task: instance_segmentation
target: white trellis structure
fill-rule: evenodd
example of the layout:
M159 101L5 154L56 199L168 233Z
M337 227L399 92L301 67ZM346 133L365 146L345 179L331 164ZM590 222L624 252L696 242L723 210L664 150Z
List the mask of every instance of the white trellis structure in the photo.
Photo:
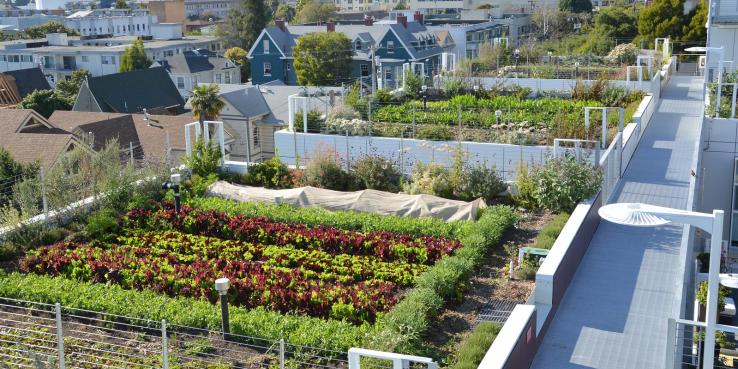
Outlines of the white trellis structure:
M225 140L224 125L222 121L204 121L205 128L204 132L199 122L190 123L184 126L185 132L186 154L190 155L195 142L202 137L205 142L210 143L214 139L211 136L211 126L215 128L215 132L218 146L221 152L221 165L225 160L226 156L225 145ZM191 132L192 127L195 127L194 142Z
M653 74L654 58L652 55L638 55L637 57L636 66L641 67L642 65L642 61L646 60L645 61L648 69L648 79L652 78Z
M602 112L602 121L601 125L602 129L601 148L604 149L608 146L607 142L608 124L608 112L614 110L618 111L619 117L619 124L618 126L619 132L622 132L624 128L624 109L619 107L585 107L585 130L589 133L590 123L590 114L592 110L596 111L598 110Z
M636 65L634 66L627 66L626 69L626 84L629 88L633 88L631 86L631 71L635 69L636 71L637 69L637 77L638 87L642 89L643 75L643 70L646 66Z
M288 96L288 109L289 115L288 119L289 129L292 132L296 132L295 125L295 116L299 106L302 112L303 128L303 132L306 133L308 132L308 114L310 106L310 97L297 94Z
M665 60L669 59L671 51L670 50L670 39L668 38L656 38L655 40L654 49L657 53L659 50L659 45L662 45L661 49L663 60Z
M457 54L445 52L441 54L441 68L443 71L452 72L456 70L456 55Z
M409 355L386 352L379 351L360 348L350 348L348 352L348 359L349 369L361 369L360 361L362 357L378 359L383 360L392 361L392 369L408 369L411 367L411 363L423 364L429 369L438 369L438 363L434 362L431 358Z

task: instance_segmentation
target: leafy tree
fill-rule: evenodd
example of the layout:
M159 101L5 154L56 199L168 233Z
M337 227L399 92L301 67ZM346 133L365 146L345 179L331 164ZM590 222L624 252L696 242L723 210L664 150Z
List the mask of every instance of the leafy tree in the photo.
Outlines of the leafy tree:
M406 10L408 9L407 6L404 1L400 1L393 9L394 10Z
M79 92L80 87L83 81L92 76L88 70L84 69L80 69L73 72L70 79L61 80L56 83L55 89L57 93L61 96L66 98L70 103L70 105L73 105Z
M218 85L214 84L208 85L200 85L195 87L191 94L189 102L192 107L193 116L203 125L205 120L210 119L214 119L218 117L225 104L220 98Z
M4 184L4 187L8 187L14 183L19 181L20 178L34 176L38 171L39 167L38 163L24 164L16 161L8 151L1 147L0 148L0 183ZM0 191L0 207L5 206L12 196L12 191Z
M293 19L296 13L295 8L292 7L286 4L280 4L277 8L274 14L274 19L284 19L289 22Z
M240 67L241 75L241 82L247 81L250 76L250 63L247 57L247 52L243 49L239 47L235 46L228 49L224 54L225 57L229 59L235 63Z
M219 36L223 38L227 47L237 46L245 50L249 50L263 29L267 26L272 14L264 0L242 0L240 9L232 9L227 16L225 24L219 30Z
M207 142L202 139L198 139L193 146L192 153L182 159L183 163L192 170L192 173L204 178L213 173L217 173L218 167L222 154L218 146L213 143L215 142Z
M299 85L338 85L350 76L352 59L351 42L343 33L335 32L323 32L321 33L312 33L301 36L293 49L294 65Z
M582 52L590 52L599 55L606 55L616 44L616 39L629 41L636 37L638 31L636 26L637 18L636 14L632 7L619 6L615 5L601 9L595 17L594 24L589 31L586 43L578 49Z
M115 9L128 9L129 7L129 6L125 0L116 0L115 4L114 5Z
M59 22L55 21L50 21L50 22L40 25L27 28L24 30L24 34L29 38L37 39L38 38L44 38L47 34L54 33L65 33L70 36L78 36L79 34L76 30L68 28L63 24Z
M559 3L560 10L565 11L570 11L575 13L592 12L592 4L590 0L561 0Z
M119 72L126 72L148 68L152 63L146 55L142 40L136 40L131 46L126 48L121 59Z
M660 37L668 37L673 38L681 35L683 23L683 10L684 0L654 0L650 5L642 9L637 22L639 37L643 39L654 39Z
M54 90L35 90L30 94L28 95L19 103L18 108L32 109L47 118L51 116L54 111L59 110L70 110L72 106L67 98Z
M331 3L324 3L317 1L308 1L297 11L295 18L300 23L325 22L336 17L337 10L336 6Z
M704 0L699 2L695 8L689 13L689 22L683 27L681 40L688 41L706 41L706 29L705 25L707 21L708 9L707 1Z

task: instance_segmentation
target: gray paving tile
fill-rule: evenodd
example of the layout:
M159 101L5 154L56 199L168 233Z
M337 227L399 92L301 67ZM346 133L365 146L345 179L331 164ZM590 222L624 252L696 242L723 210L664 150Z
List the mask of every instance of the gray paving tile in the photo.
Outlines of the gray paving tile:
M663 368L666 349L667 318L678 298L674 290L679 253L682 226L667 226L655 228L631 228L603 222L599 227L577 271L534 361L532 368L539 369L654 369ZM639 202L685 209L688 193L693 150L697 137L701 116L701 79L678 76L672 79L664 93L660 104L614 196L615 202Z

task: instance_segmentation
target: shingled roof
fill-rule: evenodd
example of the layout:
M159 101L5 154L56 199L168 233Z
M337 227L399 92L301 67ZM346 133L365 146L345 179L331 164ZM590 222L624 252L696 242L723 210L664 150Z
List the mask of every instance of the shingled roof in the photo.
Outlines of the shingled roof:
M30 109L0 109L0 147L8 151L15 160L24 163L30 163L37 162L47 169L57 161L58 157L72 145L78 142L71 132L65 130L49 122L42 116Z
M35 90L46 90L51 89L51 87L40 68L36 67L37 68L32 68L9 71L3 72L2 74L13 76L19 94L21 98L24 98Z
M187 51L183 53L167 57L163 61L157 62L171 73L178 74L189 74L198 73L206 71L234 69L238 67L233 62L226 58L217 56L205 50L199 51Z
M176 115L184 112L184 106L185 102L163 66L133 71L89 78L81 87L80 95L72 110L79 111L98 111L114 113L138 113L146 109L150 112L161 112L168 111ZM96 105L95 109L90 109L91 105ZM86 101L90 99L95 101Z

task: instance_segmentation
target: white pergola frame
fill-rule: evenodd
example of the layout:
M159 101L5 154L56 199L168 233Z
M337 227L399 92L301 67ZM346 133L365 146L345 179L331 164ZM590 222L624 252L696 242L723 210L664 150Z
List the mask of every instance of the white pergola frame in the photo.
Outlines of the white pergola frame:
M217 142L221 152L221 165L225 160L225 144L224 123L221 121L205 121L204 124L206 129L202 130L199 122L190 123L184 126L185 130L186 152L189 156L192 152L192 138L190 132L190 128L194 126L195 128L195 140L201 137L203 138L205 142L211 142L210 131L210 126L214 126L216 128Z
M584 112L585 116L585 130L589 132L590 122L590 112L593 110L597 110L602 111L602 130L601 145L601 149L607 148L607 135L608 129L607 120L608 112L612 110L617 110L619 114L619 127L618 125L619 132L622 132L624 128L624 108L618 107L586 107Z
M456 70L456 63L457 55L454 53L451 53L445 52L441 54L441 60L442 70L445 71L452 72Z
M409 369L411 363L416 363L425 364L428 369L438 369L438 363L434 362L431 358L409 355L358 348L350 348L348 352L348 359L349 369L360 369L360 359L363 357L393 361L392 369Z
M310 98L309 96L301 96L298 94L294 94L289 96L288 97L288 113L289 111L288 122L289 126L288 127L291 132L296 132L295 125L295 115L297 111L297 107L301 102L302 107L303 125L303 132L307 134L309 102Z
M648 67L648 77L650 80L653 76L654 57L651 55L638 55L637 58L636 66L640 67L641 66L641 62L642 60L646 60L647 62L646 66Z
M643 77L642 79L643 74L643 70L646 66L635 65L637 66L627 66L626 69L626 86L631 87L631 80L630 76L631 72L632 69L636 69L638 71L637 76L638 74L638 87L640 88L642 87Z
M665 60L669 58L670 50L670 39L668 38L656 38L655 40L654 47L654 51L658 52L659 50L659 45L661 42L662 46L662 55L664 60Z

